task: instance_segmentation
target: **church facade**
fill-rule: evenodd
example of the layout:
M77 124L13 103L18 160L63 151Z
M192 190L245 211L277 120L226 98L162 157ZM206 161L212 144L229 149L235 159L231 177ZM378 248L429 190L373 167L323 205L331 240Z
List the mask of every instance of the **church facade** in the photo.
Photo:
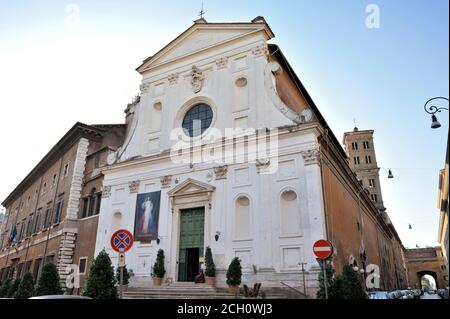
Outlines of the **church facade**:
M108 157L108 166L103 169L104 178L95 253L105 249L116 265L118 256L110 247L111 234L121 228L134 232L135 243L126 256L127 268L133 270L136 282L151 282L152 267L159 249L164 249L166 276L174 281L192 281L202 262L206 246L211 248L217 271L217 286L225 286L225 271L234 257L240 257L243 269L243 283L262 282L264 287L302 286L302 263L306 270L306 285L311 292L317 288L319 268L312 250L313 243L320 238L338 242L333 258L337 271L347 262L363 267L370 263L382 265L382 249L399 256L402 245L388 219L383 217L348 166L347 156L278 46L268 43L275 36L263 17L258 17L247 23L208 23L203 17L136 69L142 76L141 93L126 109L127 132L123 145ZM385 273L393 271L389 264Z

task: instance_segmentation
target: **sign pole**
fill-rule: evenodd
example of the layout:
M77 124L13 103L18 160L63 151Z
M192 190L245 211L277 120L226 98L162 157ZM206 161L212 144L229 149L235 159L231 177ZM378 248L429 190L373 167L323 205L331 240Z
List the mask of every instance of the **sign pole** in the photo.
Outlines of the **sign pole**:
M123 272L124 267L122 265L120 268L120 299L123 299Z
M313 246L313 252L316 256L319 263L322 268L323 272L324 285L325 299L328 299L328 283L326 271L326 263L327 259L329 259L333 253L333 245L329 241L321 239L321 240L316 241Z
M323 259L322 264L323 271L324 283L325 299L328 299L328 283L326 271L326 260L324 260Z
M306 286L305 273L305 269L304 267L306 263L302 262L303 263L300 263L302 268L302 272L303 286L304 295L307 300Z

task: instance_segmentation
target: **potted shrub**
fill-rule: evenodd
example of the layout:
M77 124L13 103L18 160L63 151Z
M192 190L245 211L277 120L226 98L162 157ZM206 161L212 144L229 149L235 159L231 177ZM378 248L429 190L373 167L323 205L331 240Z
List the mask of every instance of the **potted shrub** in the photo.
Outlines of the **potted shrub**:
M153 275L152 273L153 279L153 284L156 285L160 286L162 283L162 278L164 277L166 270L165 272L164 261L164 252L162 249L158 249L157 257L155 263L153 267Z
M227 278L226 282L228 285L228 289L229 293L233 294L237 294L239 290L239 286L241 282L242 273L242 269L239 258L235 257L231 262L229 266L226 274L226 278Z
M206 265L205 272L205 278L206 284L213 286L215 286L215 279L216 271L215 266L212 255L211 248L207 246L205 256L205 267Z
M126 264L123 268L123 278L122 287L123 291L127 291L129 282L130 274L127 269ZM117 267L116 272L116 279L119 285L120 285L120 267Z

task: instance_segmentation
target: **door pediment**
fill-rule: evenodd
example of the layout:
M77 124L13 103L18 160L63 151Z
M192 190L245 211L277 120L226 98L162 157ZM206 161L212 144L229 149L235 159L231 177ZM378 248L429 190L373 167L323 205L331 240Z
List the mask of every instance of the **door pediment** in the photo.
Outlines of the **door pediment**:
M188 196L195 195L203 193L212 193L215 189L215 187L206 183L201 182L190 178L189 178L168 192L168 195L171 197Z

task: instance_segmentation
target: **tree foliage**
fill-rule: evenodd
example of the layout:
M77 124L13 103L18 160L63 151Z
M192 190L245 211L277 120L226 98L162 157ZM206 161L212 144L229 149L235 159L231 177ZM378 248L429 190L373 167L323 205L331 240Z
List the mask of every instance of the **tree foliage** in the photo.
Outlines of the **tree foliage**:
M166 270L165 272L164 259L165 259L164 255L164 251L161 249L158 250L158 251L156 260L153 267L153 275L159 278L163 278L165 274Z
M231 262L228 268L226 275L227 281L226 279L226 284L236 286L241 284L242 270L242 269L239 258L235 257Z
M60 283L60 278L56 266L52 263L49 262L44 265L43 269L37 284L36 293L34 293L38 296L49 295L58 295L63 293Z
M116 279L114 274L114 270L110 259L108 255L104 249L99 254L94 260L90 268L89 274L87 278L86 286L82 295L97 299L117 299L118 297L116 285Z
M6 279L2 284L0 288L0 298L6 298L8 297L8 293L11 288L12 284L12 280L10 279Z
M130 276L126 266L126 264L123 268L123 283L121 284L125 285L129 284L129 280ZM119 284L120 282L120 268L122 267L117 267L116 272L116 279Z
M14 297L18 299L27 299L33 296L34 286L34 280L32 275L28 271L24 276L19 285Z
M205 267L206 265L205 272L205 276L211 277L215 277L216 272L215 265L213 260L211 248L209 246L206 248L205 257Z

